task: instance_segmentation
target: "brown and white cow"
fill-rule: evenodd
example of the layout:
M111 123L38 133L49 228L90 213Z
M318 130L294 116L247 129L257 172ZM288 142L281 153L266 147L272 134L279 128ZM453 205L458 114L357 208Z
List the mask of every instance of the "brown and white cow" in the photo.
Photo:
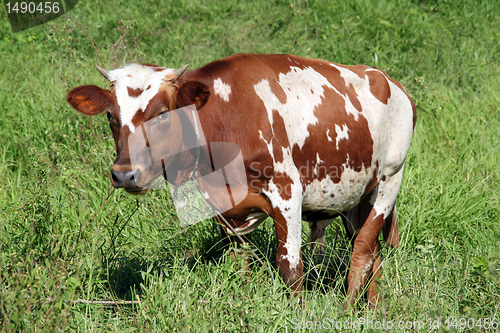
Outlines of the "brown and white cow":
M416 120L415 105L402 86L378 69L365 66L345 66L325 61L286 55L238 54L184 73L186 66L176 70L148 64L132 64L110 71L97 68L112 84L111 91L94 86L84 86L73 89L67 95L68 102L77 110L87 115L94 115L106 111L116 144L117 157L111 169L111 181L114 186L135 194L145 193L152 180L162 175L162 171L174 165L179 170L177 179L167 179L176 183L191 177L195 168L200 172L210 173L214 169L208 158L200 161L194 150L183 150L184 140L194 125L191 120L181 119L173 110L194 104L207 142L229 142L238 145L243 156L248 187L246 197L235 206L222 214L239 234L247 234L269 216L274 219L278 245L277 264L280 275L296 296L302 289L303 266L301 252L302 219L310 223L312 241L321 242L326 228L336 216L342 216L347 232L353 240L353 251L348 280L348 298L345 306L353 305L364 286L368 283L367 295L371 305L377 303L376 279L380 275L379 236L382 231L385 240L394 247L399 243L395 204L402 180L405 161ZM154 143L167 154L175 157L152 166L131 164L127 139L144 123L159 116L167 119L167 132ZM217 207L217 194L228 190L200 182L200 191L211 191L206 197L209 203Z

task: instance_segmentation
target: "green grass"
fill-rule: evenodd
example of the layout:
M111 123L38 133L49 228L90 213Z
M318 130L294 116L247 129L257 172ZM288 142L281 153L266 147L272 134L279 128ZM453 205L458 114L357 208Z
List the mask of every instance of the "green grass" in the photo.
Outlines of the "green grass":
M307 321L355 321L368 315L375 320L425 321L429 332L429 321L439 319L445 332L444 320L453 317L500 320L500 144L500 13L496 0L308 1L165 1L138 2L82 0L68 16L20 33L12 34L4 10L0 27L0 260L0 330L5 331L41 331L274 332L307 331ZM296 306L274 270L276 240L269 220L252 235L250 249L258 252L267 266L253 264L249 275L242 271L242 256L234 262L222 248L213 220L180 229L170 195L165 191L154 191L138 198L119 191L111 192L108 173L114 157L114 144L104 116L82 117L65 102L65 93L74 86L85 84L106 85L93 64L102 64L90 41L75 22L85 29L99 49L108 69L132 61L145 61L175 68L189 62L192 68L238 52L289 53L347 64L361 63L379 67L403 84L414 98L418 111L418 121L407 161L404 181L398 201L401 247L395 250L384 247L383 297L378 311L368 312L361 301L354 315L340 311L345 297L345 281L351 248L339 220L327 229L325 257L312 256L308 246L304 247L307 292L304 311ZM139 303L112 306L74 302L78 300L135 300ZM377 327L363 326L363 331L378 331ZM304 226L304 243L309 231Z

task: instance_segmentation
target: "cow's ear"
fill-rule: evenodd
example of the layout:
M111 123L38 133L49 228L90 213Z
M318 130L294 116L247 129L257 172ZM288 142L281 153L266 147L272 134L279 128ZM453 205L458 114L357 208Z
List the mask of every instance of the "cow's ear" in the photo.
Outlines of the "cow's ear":
M201 109L207 101L210 95L208 88L205 84L197 81L189 81L181 85L176 93L176 103L178 108L190 105L195 104L197 110Z
M73 89L67 94L66 99L70 105L78 111L86 115L95 115L100 113L104 111L108 108L110 100L111 93L109 91L93 85L88 85L84 86L81 86Z

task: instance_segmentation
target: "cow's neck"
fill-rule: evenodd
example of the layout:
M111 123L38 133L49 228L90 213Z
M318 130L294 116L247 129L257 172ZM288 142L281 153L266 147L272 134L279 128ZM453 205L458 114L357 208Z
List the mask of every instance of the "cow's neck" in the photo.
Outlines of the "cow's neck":
M200 165L200 158L202 155L202 147L200 147L200 124L196 117L196 111L188 111L179 113L180 119L180 123L176 125L182 134L182 143L179 152L180 152L177 156L174 163L174 167L178 170L177 176L174 180L169 179L169 182L175 185L184 183L196 176L196 174Z

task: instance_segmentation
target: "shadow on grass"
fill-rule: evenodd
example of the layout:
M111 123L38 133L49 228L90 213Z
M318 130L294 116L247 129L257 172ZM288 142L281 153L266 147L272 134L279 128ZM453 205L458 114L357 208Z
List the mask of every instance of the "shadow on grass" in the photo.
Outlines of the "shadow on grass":
M104 268L100 279L105 282L112 293L119 299L130 300L136 295L141 295L141 284L145 283L142 273L147 271L151 273L174 272L180 265L194 271L214 268L208 264L223 265L223 259L235 248L232 246L224 247L222 239L214 230L218 227L214 224L213 231L197 241L198 248L194 250L189 249L177 250L166 249L157 255L155 260L145 259L138 254L133 256L110 258L104 260ZM311 249L311 243L304 243L303 247L304 279L304 289L326 294L332 290L338 290L345 295L347 288L347 274L350 262L351 247L350 242L345 236L344 229L333 223L327 230L323 247L321 251ZM276 269L277 241L272 224L267 223L245 237L250 244L250 250L255 252L265 265L267 264L272 268L274 276L278 276ZM261 263L249 256L251 270L260 269Z
M311 242L305 244L302 249L304 266L304 288L307 290L313 290L325 295L335 289L345 295L347 291L347 277L352 249L350 242L343 228L333 222L327 229L322 247L316 245L313 247Z

